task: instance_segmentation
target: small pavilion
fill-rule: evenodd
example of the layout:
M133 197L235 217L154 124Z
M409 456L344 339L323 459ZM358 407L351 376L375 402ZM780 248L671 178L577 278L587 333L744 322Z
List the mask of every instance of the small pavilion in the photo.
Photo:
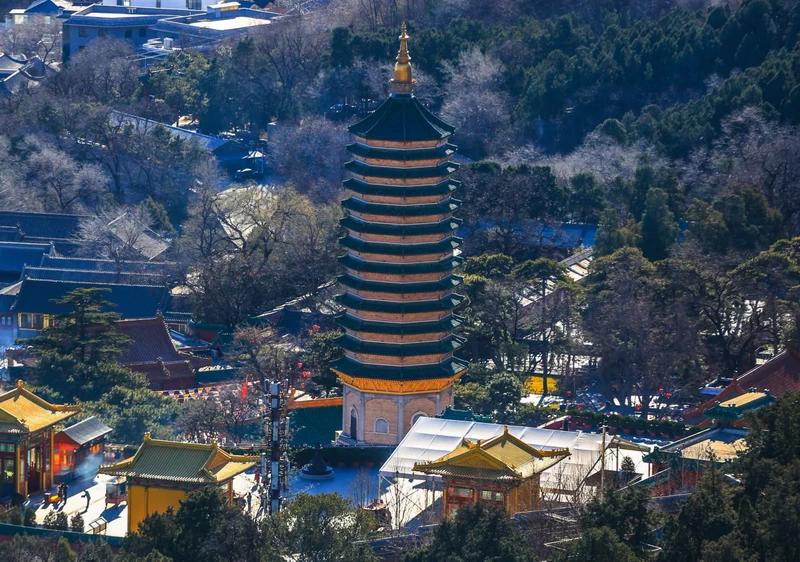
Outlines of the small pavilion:
M53 455L54 447L54 427L82 411L79 405L54 405L36 395L24 387L22 381L18 381L17 386L11 390L0 394L0 497L6 502L18 503L30 494L46 490L53 485L54 473Z
M233 455L221 449L217 443L207 444L185 443L153 439L146 433L142 444L133 457L108 465L101 466L98 473L127 478L128 496L128 532L137 530L139 523L152 514L158 512L163 513L168 508L178 509L182 500L190 493L209 486L215 486L230 503L233 499L233 478L256 465L261 457L255 456Z
M481 503L504 508L511 517L517 513L538 509L540 500L540 474L570 456L569 449L538 450L509 433L506 425L502 434L485 441L472 441L465 439L451 452L434 461L414 464L414 471L442 477L444 491L443 502L444 517L451 515L465 504Z

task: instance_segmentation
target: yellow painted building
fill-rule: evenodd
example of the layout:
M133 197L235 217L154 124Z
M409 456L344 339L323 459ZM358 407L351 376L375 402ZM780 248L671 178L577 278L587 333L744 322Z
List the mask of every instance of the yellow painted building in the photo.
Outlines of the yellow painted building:
M441 477L444 491L443 509L445 517L452 515L463 505L478 503L504 508L511 517L517 513L538 509L540 501L540 476L542 472L562 461L570 455L569 449L541 450L534 448L509 433L506 426L502 434L484 441L472 441L464 439L456 449L434 461L415 464L414 471Z
M142 520L154 513L163 513L169 506L176 510L189 493L208 486L216 486L229 502L233 499L233 478L254 466L260 457L254 456L232 455L219 447L216 443L210 444L183 443L152 439L149 434L145 434L144 441L133 457L110 465L101 466L98 472L108 475L126 477L128 488L128 532L135 531Z
M0 394L0 498L8 498L19 500L30 494L47 490L53 485L53 473L54 427L82 411L79 405L54 405L39 397L24 387L22 381L18 381L17 386L10 391Z

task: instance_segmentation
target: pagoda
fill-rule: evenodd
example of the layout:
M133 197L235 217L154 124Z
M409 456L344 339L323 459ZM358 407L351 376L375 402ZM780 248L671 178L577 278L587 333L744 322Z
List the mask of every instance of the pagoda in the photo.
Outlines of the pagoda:
M346 253L338 259L345 272L337 279L345 291L336 298L345 311L336 320L345 332L338 342L346 355L331 365L344 385L342 442L397 445L420 416L435 416L453 403L453 383L465 370L468 364L452 355L463 345L463 339L452 333L462 322L453 311L464 299L452 291L463 280L452 271L462 260L453 253L462 241L453 234L462 221L452 216L462 203L452 197L460 183L450 178L459 166L450 161L457 149L447 141L455 129L429 112L415 96L406 29L403 24L390 97L372 114L348 128L355 141L346 148L353 157L344 167L353 175L344 182L348 197L342 202L347 214L341 222L347 233L339 242Z

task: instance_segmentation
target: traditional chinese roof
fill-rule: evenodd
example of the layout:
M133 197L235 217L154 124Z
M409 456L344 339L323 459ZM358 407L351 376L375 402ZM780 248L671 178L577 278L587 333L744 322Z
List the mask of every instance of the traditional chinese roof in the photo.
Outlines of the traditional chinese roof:
M439 215L453 212L461 206L462 201L450 198L436 203L412 205L400 205L369 203L351 197L342 201L342 205L345 209L366 214L379 215L385 215L403 217L415 217L431 215Z
M387 355L399 357L406 357L454 352L464 344L464 339L453 334L434 342L418 343L387 343L363 341L347 334L340 337L337 342L341 348L350 351L375 355Z
M34 279L23 279L13 310L20 313L63 314L72 311L68 305L58 304L52 301L62 298L72 290L81 288L105 287L110 289L110 293L104 294L103 298L115 305L109 310L117 313L123 318L144 318L153 317L165 304L168 294L165 286L88 283Z
M744 416L746 412L774 402L775 398L768 393L762 392L756 392L752 390L751 391L726 401L718 403L704 411L705 418L727 421L738 421Z
M367 195L377 195L401 198L440 195L447 195L453 192L461 186L457 180L447 179L431 184L400 186L369 183L357 178L349 178L343 182L343 186L347 189L360 194Z
M725 401L735 397L746 393L747 391L739 385L737 379L733 379L729 385L716 396L692 409L680 414L683 421L689 425L710 426L712 422L703 415L705 411L712 407L719 402Z
M80 222L90 217L83 215L75 215L10 211L0 211L0 226L18 227L27 240L31 238L42 239L37 241L46 242L59 239L73 239L78 233Z
M56 439L61 440L65 439L70 441L79 446L83 445L112 432L112 428L107 426L94 415L81 421L62 430L56 434Z
M397 161L406 162L422 160L445 159L455 154L457 147L449 142L435 147L416 149L405 149L383 148L374 147L361 143L353 143L346 146L348 152L357 156L365 158Z
M162 316L158 315L152 318L148 318L132 320L122 320L115 323L115 330L131 338L131 344L119 358L118 362L123 365L147 363L155 362L159 358L166 362L187 360L189 356L177 351Z
M335 439L335 432L342 429L342 402L336 405L316 407L306 407L289 410L289 417L292 430L290 437L290 444L295 447L312 447L318 444L326 445Z
M394 244L375 242L368 242L349 236L340 239L340 245L345 248L364 253L368 253L405 256L408 255L419 255L434 254L450 252L459 247L464 240L457 237L450 237L444 240L438 242L417 244L402 243Z
M52 244L15 242L0 242L0 273L5 272L12 272L17 274L17 280L26 265L37 265L41 262L43 257L53 251Z
M100 466L99 472L107 475L131 477L166 483L191 484L217 484L225 482L254 466L260 459L256 456L233 455L220 448L216 443L208 444L183 443L150 438L148 433L135 455L128 459L109 465Z
M440 458L431 462L414 464L414 470L427 474L471 480L520 481L542 472L568 457L570 453L568 449L559 449L546 451L536 449L510 434L506 427L502 434L483 442L464 439L454 450Z
M401 302L389 301L365 300L348 293L335 296L336 302L345 307L357 310L374 311L400 314L433 312L450 310L460 305L465 301L463 295L452 294L440 299L424 301Z
M69 269L73 270L115 272L119 270L125 273L135 273L157 275L163 275L176 265L170 262L162 262L127 260L119 262L111 260L56 256L48 255L42 261L41 267L57 269Z
M348 216L340 220L340 224L344 227L356 232L364 234L382 234L398 236L411 236L437 234L446 234L456 230L460 226L463 220L452 217L438 223L426 224L399 224L369 223L361 220L349 214Z
M441 120L424 107L412 93L407 94L393 93L378 109L361 121L349 127L350 133L359 137L370 140L375 140L405 142L428 141L445 139L454 132L455 128Z
M752 369L739 377L738 382L743 388L754 388L760 391L768 391L774 396L781 396L786 393L800 391L800 356L792 343L788 348L765 363Z
M0 433L12 433L19 434L32 433L60 423L79 413L82 408L78 405L54 405L36 395L24 387L22 381L18 381L17 386L11 390L0 395Z
M683 438L664 447L657 447L650 453L642 457L646 462L664 464L669 464L686 469L693 470L713 460L717 463L723 463L731 461L741 452L745 450L747 430L725 426L721 426L708 429Z
M381 333L402 335L431 333L454 330L462 324L463 318L457 315L451 315L438 321L432 322L421 322L397 324L395 323L366 321L348 314L344 314L337 317L336 321L339 326L356 331L371 333Z
M338 283L344 286L365 291L371 291L401 294L410 294L434 292L438 292L454 288L461 284L463 278L456 275L449 275L437 281L410 283L391 283L367 281L348 275L342 275L337 277Z
M458 266L463 262L463 258L455 256L436 262L404 263L373 262L362 260L350 255L346 255L338 258L339 264L346 268L352 269L358 271L375 273L406 274L419 274L435 272L444 272L449 271Z
M34 279L65 281L90 283L117 284L158 285L163 285L165 279L163 275L155 274L107 271L66 269L44 268L40 267L25 267L22 276Z
M417 167L403 167L381 166L372 165L358 160L354 160L346 163L344 166L346 170L355 174L362 176L397 179L408 179L431 178L447 176L457 171L459 165L452 162L444 162L435 166Z
M332 362L331 368L348 376L362 378L404 381L450 378L464 372L469 364L465 361L454 357L440 363L422 365L402 366L395 366L371 364L366 364L345 356Z

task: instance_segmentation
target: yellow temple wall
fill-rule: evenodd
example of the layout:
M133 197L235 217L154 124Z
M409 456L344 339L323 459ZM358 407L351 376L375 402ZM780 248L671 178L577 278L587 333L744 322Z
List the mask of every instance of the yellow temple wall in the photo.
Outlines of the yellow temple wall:
M176 510L180 507L180 503L187 495L185 491L181 490L172 490L159 488L131 485L128 492L128 533L137 530L139 523L152 513L164 513L169 506Z
M408 334L404 335L380 333L375 333L371 332L346 329L346 333L362 340L386 343L408 343L431 342L435 342L448 335L449 332L436 332L421 334Z
M450 272L435 272L419 274L402 274L400 275L388 273L359 272L345 267L345 271L355 277L370 281L401 282L410 282L437 281L451 274Z
M435 243L452 236L453 232L426 235L404 236L399 236L378 234L360 233L353 230L349 230L349 235L354 238L372 242L395 243Z
M378 215L370 213L366 213L354 210L349 210L350 214L366 222L382 223L389 224L414 224L437 223L452 216L452 212L438 213L430 215L408 216L382 215Z
M376 291L348 288L348 293L354 294L366 300L379 300L385 302L396 302L425 301L436 300L453 292L453 288L444 289L437 291L414 293L395 293L380 291Z
M450 194L438 195L426 195L409 197L386 195L358 194L360 193L348 191L349 194L358 199L372 203L387 204L417 204L436 203L450 197Z

